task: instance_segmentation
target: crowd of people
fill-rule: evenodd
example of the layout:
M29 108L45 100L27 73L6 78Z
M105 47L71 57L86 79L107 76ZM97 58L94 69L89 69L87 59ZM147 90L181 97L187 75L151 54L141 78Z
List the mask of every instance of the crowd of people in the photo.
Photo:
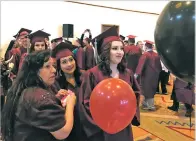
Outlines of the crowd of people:
M140 126L140 100L141 94L144 98L141 105L142 110L155 111L156 109L154 98L156 92L160 93L159 88L159 82L161 82L162 94L167 94L166 86L168 82L169 72L161 61L159 56L154 50L154 43L148 40L135 42L136 36L128 35L126 41L124 36L119 36L116 25L93 38L90 29L86 29L80 37L71 42L61 37L59 37L50 41L50 34L40 30L33 32L25 28L21 28L9 45L5 54L4 59L1 59L1 96L2 118L2 123L1 127L2 139L6 141L55 141L59 140L70 141L133 141L132 126ZM89 104L91 93L98 83L107 78L118 78L123 80L129 84L135 92L137 103L137 110L131 123L126 128L115 134L109 134L103 131L93 120L90 111ZM187 109L186 116L190 116L193 110L192 105L194 102L192 96L194 92L192 86L176 78L172 95L174 103L172 107L168 107L170 110L177 111L179 107L179 102L184 102ZM191 97L182 96L187 93Z

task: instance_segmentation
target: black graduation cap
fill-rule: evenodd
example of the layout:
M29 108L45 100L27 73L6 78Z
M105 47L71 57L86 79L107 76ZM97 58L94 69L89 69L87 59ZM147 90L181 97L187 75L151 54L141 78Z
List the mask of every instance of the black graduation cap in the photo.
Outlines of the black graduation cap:
M39 30L29 35L29 37L31 41L31 43L35 43L37 41L45 41L45 38L49 38L50 34L45 32L41 30Z
M73 52L72 51L77 48L77 47L71 44L64 42L59 43L52 51L51 57L52 55L52 57L57 59L57 60L61 58L69 56L73 56Z
M56 42L63 41L63 37L59 37L54 39L53 40L52 38L51 43Z
M125 40L125 37L122 35L120 35L121 40Z
M97 51L99 55L101 52L101 47L103 44L107 44L107 43L112 41L119 40L119 41L121 40L117 31L117 26L112 26L112 27L105 31L99 35L97 36L93 39L92 40L93 45L95 46L95 40L97 43Z
M16 35L12 36L15 38L16 38L20 37L18 36L27 35L31 33L33 31L25 28L21 28ZM23 35L23 33L24 33L24 34Z
M67 40L65 40L63 41L72 45L72 42Z

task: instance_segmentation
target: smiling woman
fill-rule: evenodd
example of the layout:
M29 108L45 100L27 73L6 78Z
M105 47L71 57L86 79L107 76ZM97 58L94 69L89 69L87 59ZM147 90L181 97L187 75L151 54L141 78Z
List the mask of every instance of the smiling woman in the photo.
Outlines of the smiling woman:
M74 46L68 43L62 42L56 46L53 50L52 56L56 59L57 63L57 77L54 86L58 91L64 91L67 93L72 92L76 94L77 99L79 99L78 96L79 95L78 92L80 85L81 81L80 77L81 75L79 67L78 68L76 60L74 57L73 50L76 49L76 46ZM85 137L84 139L85 136L81 127L79 114L78 105L78 100L74 109L74 125L72 130L66 141L84 141Z
M91 69L88 70L84 75L83 81L80 88L79 99L80 112L80 116L83 128L87 137L85 141L117 141L121 140L126 141L133 141L132 129L130 123L128 126L117 133L113 134L109 134L105 132L96 124L91 115L90 110L89 104L93 89L102 81L109 78L118 78L123 80L129 84L133 89L137 98L138 101L139 97L139 86L133 76L132 72L126 68L124 52L124 45L122 41L118 35L116 26L112 27L96 37L97 41L97 50L100 57L101 62L96 66ZM134 113L134 117L132 121L132 124L136 126L140 125L139 112L139 107L137 107L137 111L138 112ZM112 106L110 105L104 105L107 106ZM95 41L93 38L93 42ZM113 91L115 90L111 90L111 92Z

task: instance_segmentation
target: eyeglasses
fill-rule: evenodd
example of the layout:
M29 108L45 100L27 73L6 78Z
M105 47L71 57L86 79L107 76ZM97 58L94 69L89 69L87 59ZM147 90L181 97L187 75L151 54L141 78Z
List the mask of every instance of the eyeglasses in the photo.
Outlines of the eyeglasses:
M26 36L22 36L24 37L19 37L18 40L21 40L19 41L29 38Z

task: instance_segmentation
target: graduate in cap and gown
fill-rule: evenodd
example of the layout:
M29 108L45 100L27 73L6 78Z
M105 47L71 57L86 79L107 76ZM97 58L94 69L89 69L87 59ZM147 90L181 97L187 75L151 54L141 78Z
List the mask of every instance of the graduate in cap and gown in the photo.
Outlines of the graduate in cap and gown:
M144 98L145 98L142 104L142 108L146 110L156 110L155 106L154 105L154 96L156 93L157 86L159 77L159 74L162 69L161 65L160 58L157 53L153 52L152 46L153 44L153 42L146 40L145 39L146 44L145 42L146 51L147 52L143 53L139 60L135 73L135 78L141 77L141 81L142 91Z
M68 93L68 91L74 92L76 96L77 99L76 104L74 111L74 123L73 128L70 134L66 140L67 141L85 141L84 132L82 132L82 131L79 114L79 101L78 103L79 95L79 88L81 84L81 75L79 67L77 65L76 60L72 51L77 47L70 44L62 42L56 46L52 51L52 55L54 59L55 58L57 62L57 75L56 82L54 86L58 92Z
M23 54L27 52L27 50L30 46L30 41L28 37L28 35L33 31L25 28L21 28L16 35L12 36L16 39L15 43L15 47L10 50L9 53L9 57L10 59L13 54L13 58L11 62L9 62L14 64L13 70L12 68L12 72L10 76L10 77L12 80L15 79L16 76L18 72L19 65L20 59Z
M96 86L98 83L105 79L112 78L118 78L123 80L130 84L135 92L138 101L139 97L139 87L136 80L135 81L134 74L130 70L126 68L124 50L124 46L122 41L118 35L117 30L118 29L114 26L104 32L98 36L97 37L97 45L98 53L100 56L101 62L96 66L90 69L84 74L84 78L82 84L80 88L79 98L80 110L80 116L83 127L84 130L87 137L86 141L133 141L133 136L132 132L131 123L137 126L141 125L140 124L139 119L139 102L136 103L138 103L138 107L137 112L134 118L130 124L126 128L119 132L115 134L109 134L105 132L100 128L95 123L92 118L89 107L89 103L92 91ZM104 114L103 117L104 119Z
M95 59L95 51L94 47L90 45L92 39L92 35L90 29L86 29L82 35L81 38L81 44L84 49L85 53L85 63L86 67L85 65L85 70L87 70L94 67L94 65L95 67L97 63ZM83 40L85 33L89 33L89 37L87 37L84 39Z
M30 48L29 48L27 53L24 53L21 57L19 65L19 69L20 69L26 56L30 53L38 51L45 50L47 49L47 45L45 39L48 38L49 38L50 34L47 33L41 30L39 30L29 35L29 37L31 44Z
M126 36L128 37L128 41L129 45L125 47L125 50L127 62L127 67L133 71L135 74L135 71L139 61L139 57L140 58L142 54L142 50L136 46L135 45L135 37L137 36L132 35L128 35L130 36Z
M51 42L51 49L54 49L57 45L63 41L63 37L57 37L59 38L52 39Z
M185 115L186 117L190 117L192 112L193 112L193 108L192 105L195 105L195 88L194 84L189 84L191 83L185 82L183 81L178 78L175 78L172 92L171 99L172 101L173 99L173 105L167 108L173 111L178 111L179 107L179 102L185 103L184 104L186 108L186 112Z
M21 28L16 35L13 36L16 40L22 52L21 51L22 54L27 51L27 49L30 45L30 41L28 37L28 35L33 31L25 28Z
M141 49L143 55L144 51L144 45L142 41L137 41L136 46Z
M72 43L76 46L77 46L77 49L74 50L74 54L77 61L77 64L79 68L83 71L85 71L85 66L86 68L85 61L85 53L84 49L81 44L82 41L78 38Z

